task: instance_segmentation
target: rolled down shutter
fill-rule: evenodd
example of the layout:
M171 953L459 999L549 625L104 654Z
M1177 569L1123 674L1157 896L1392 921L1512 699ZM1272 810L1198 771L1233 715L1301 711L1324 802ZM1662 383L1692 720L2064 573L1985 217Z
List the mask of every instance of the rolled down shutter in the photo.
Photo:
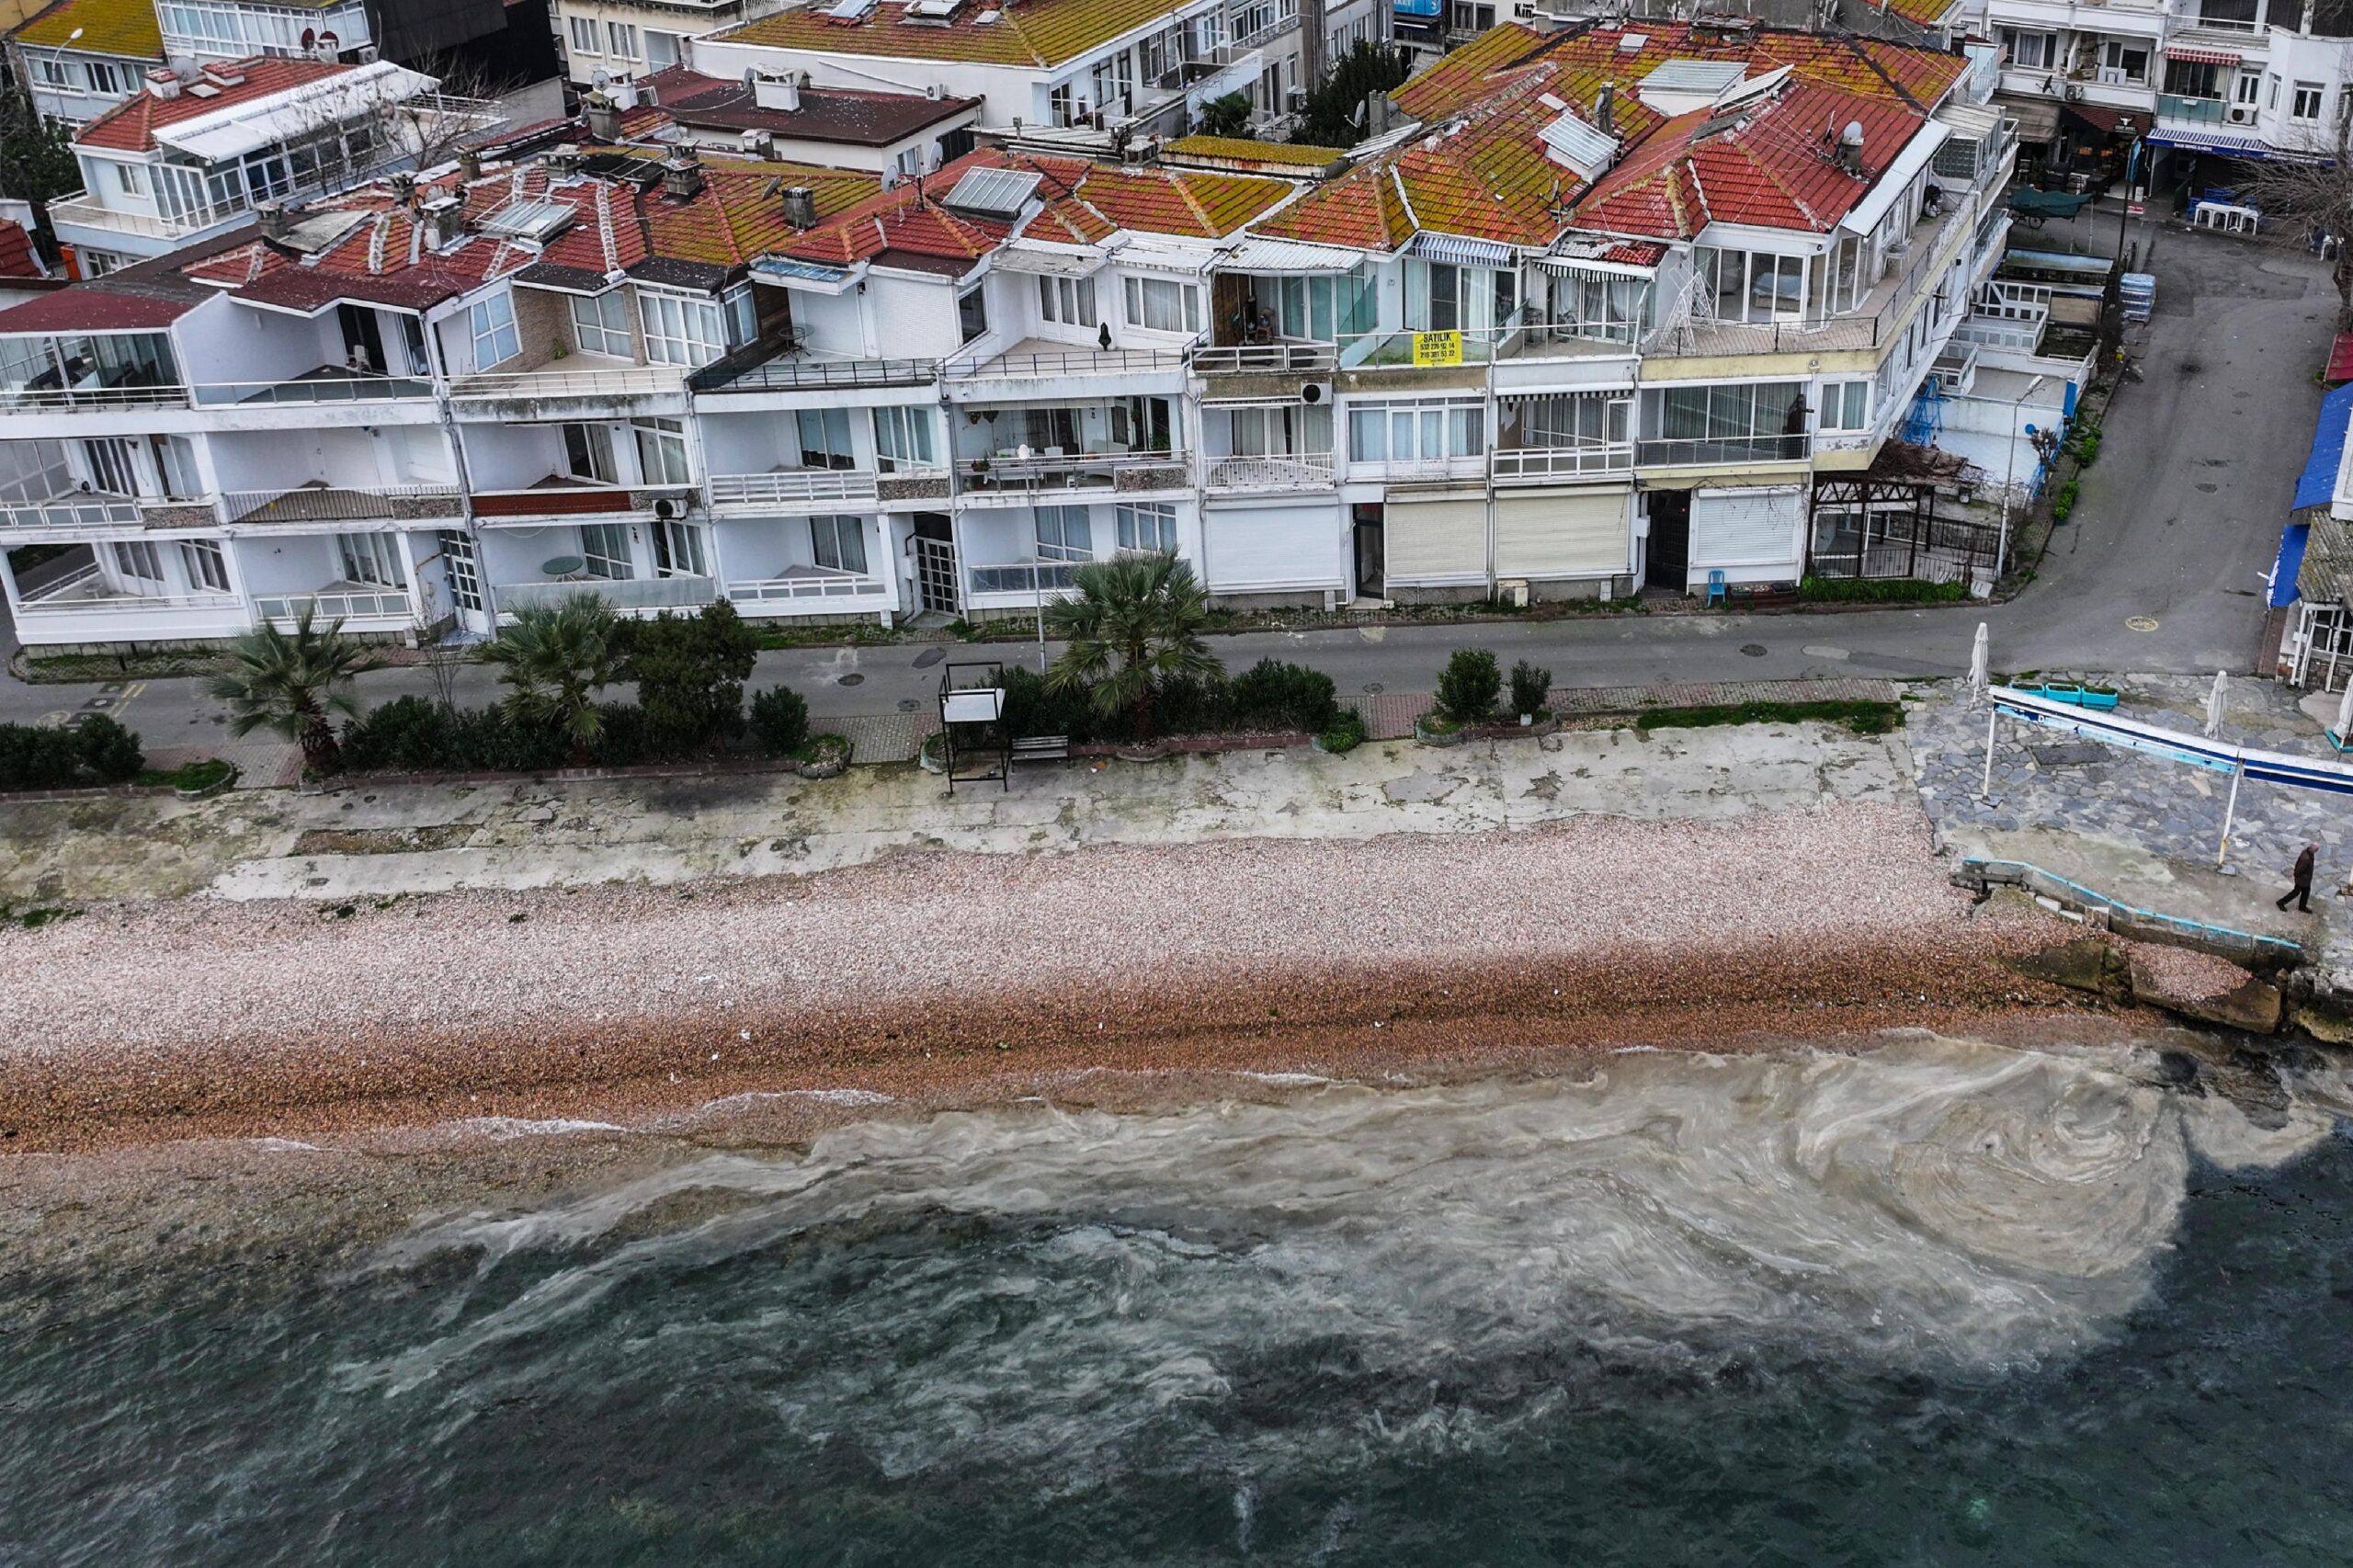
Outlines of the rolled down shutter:
M1546 579L1620 575L1631 572L1629 490L1621 486L1498 495L1495 504L1496 574L1505 579Z
M1450 585L1485 583L1487 573L1487 502L1483 494L1403 501L1392 497L1383 507L1383 534L1387 583L1404 585Z
M1698 569L1733 567L1785 568L1794 577L1801 563L1800 527L1803 511L1802 493L1796 490L1702 490L1694 493L1690 516L1690 565Z
M1329 500L1318 506L1282 507L1210 508L1203 513L1209 587L1215 592L1244 592L1287 588L1336 588L1342 586L1341 525Z

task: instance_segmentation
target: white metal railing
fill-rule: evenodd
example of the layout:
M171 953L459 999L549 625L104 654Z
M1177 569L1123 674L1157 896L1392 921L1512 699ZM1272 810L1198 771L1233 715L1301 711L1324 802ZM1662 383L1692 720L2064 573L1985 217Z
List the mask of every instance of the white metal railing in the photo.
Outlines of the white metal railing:
M1499 449L1493 453L1493 475L1498 481L1543 479L1596 473L1630 472L1634 463L1634 446L1630 443L1551 448Z
M256 597L256 611L265 620L297 622L307 609L316 620L329 621L390 618L410 619L414 616L414 604L405 590L351 590Z
M751 604L790 603L849 598L868 598L887 595L887 585L878 577L848 573L826 573L821 575L757 579L729 580L725 585L725 597L732 601Z
M156 406L185 406L191 400L188 387L176 384L73 387L15 387L0 392L0 405L13 411L84 410Z
M48 501L0 504L0 527L34 528L140 526L144 520L137 500L96 494L53 498Z
M1353 480L1385 480L1402 482L1417 482L1484 477L1489 460L1484 452L1440 459L1357 460L1348 463L1348 476Z
M777 504L826 501L870 502L876 499L878 476L870 472L814 469L758 473L710 475L706 484L711 505Z
M434 393L433 382L424 378L335 373L275 381L198 383L191 390L198 406L275 403L304 405L326 403L358 403L430 399Z
M1193 350L1192 366L1197 374L1216 374L1269 371L1303 373L1331 370L1336 367L1338 352L1336 345L1319 342L1280 341L1257 345L1203 346Z
M2029 353L2034 352L2039 346L2042 330L2040 324L1982 316L1972 316L1956 324L1949 340L1955 344L1971 344L1979 347Z
M1802 433L1731 437L1643 439L1636 443L1638 463L1647 466L1691 466L1782 462L1806 460L1811 453L1811 437Z
M2053 292L2052 286L2003 280L1989 280L1982 286L1977 301L1972 305L1972 313L2040 323L2047 319Z
M138 595L106 589L99 568L91 564L19 598L18 610L27 614L97 612L109 613L182 608L234 609L239 602L234 595Z
M645 579L590 579L494 585L494 589L502 610L510 610L533 606L554 606L577 596L594 596L620 610L697 607L710 604L718 597L716 581L707 577L674 576Z
M1100 349L1074 347L1067 351L1017 355L966 356L949 360L942 369L949 380L974 380L1150 372L1182 369L1188 357L1184 349Z
M2266 30L2266 24L2253 19L2231 18L2208 17L2201 14L2180 18L2182 29L2235 34L2246 38L2261 38Z
M229 522L250 521L366 520L421 517L454 517L461 514L460 491L453 484L435 483L369 487L316 486L226 492L222 497L224 517ZM447 507L420 506L426 502L447 503Z
M1335 483L1335 455L1329 451L1317 453L1249 455L1213 459L1209 465L1207 481L1208 488L1237 490L1324 488Z
M1042 454L963 459L957 462L958 476L968 485L988 488L1036 488L1042 484L1062 484L1067 487L1109 487L1116 484L1119 472L1184 467L1188 461L1186 452L1152 452Z
M682 392L688 369L681 366L632 366L612 369L566 371L546 370L477 373L453 382L450 395L459 400L512 399L536 397L626 395Z

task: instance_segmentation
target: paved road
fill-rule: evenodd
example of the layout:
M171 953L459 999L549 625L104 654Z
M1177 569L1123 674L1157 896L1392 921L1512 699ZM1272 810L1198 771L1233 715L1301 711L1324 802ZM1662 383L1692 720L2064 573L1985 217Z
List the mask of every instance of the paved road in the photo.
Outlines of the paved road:
M1928 676L1963 674L1976 622L1991 622L1997 667L2192 673L2254 670L2263 619L2261 589L2313 429L2320 394L2311 377L2324 358L2335 298L2321 267L2308 256L2137 224L2131 234L2160 279L2159 312L2139 350L2145 380L2125 387L2108 420L2102 453L2037 580L2012 603L1995 608L1756 616L1614 615L1546 623L1505 622L1248 634L1217 640L1230 669L1272 654L1326 670L1343 690L1428 691L1449 650L1471 642L1549 665L1559 684L1581 686L1837 676ZM754 684L790 683L820 716L881 712L933 700L941 657L1035 658L1034 644L898 645L766 653ZM200 744L222 720L195 681L147 681L127 700L126 716L153 744ZM20 720L80 706L99 689L0 682L0 719ZM367 676L361 695L370 702L430 687L422 672L392 669ZM486 702L497 690L489 671L466 670L463 699ZM2092 220L2103 243L2117 233L2114 211Z

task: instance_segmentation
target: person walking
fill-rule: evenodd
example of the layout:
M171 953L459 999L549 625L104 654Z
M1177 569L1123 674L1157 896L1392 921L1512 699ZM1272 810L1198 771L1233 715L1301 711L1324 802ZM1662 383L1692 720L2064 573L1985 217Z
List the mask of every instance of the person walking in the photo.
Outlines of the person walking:
M2310 913L2309 898L2313 880L2318 846L2317 842L2308 842L2295 862L2291 872L2292 883L2290 890L2276 901L2276 907L2284 911L2291 899L2297 901L2300 912Z

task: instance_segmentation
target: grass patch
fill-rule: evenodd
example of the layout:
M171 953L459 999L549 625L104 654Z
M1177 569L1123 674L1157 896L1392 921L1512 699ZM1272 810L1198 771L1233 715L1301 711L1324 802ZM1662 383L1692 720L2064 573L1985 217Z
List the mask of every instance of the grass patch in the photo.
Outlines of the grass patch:
M1318 738L1322 749L1329 755L1344 755L1358 746L1367 736L1363 719L1353 709L1343 709Z
M232 764L221 759L210 758L168 770L144 769L137 777L137 784L149 787L169 786L180 790L194 790L207 788L224 780L232 771Z
M226 668L227 661L222 654L198 652L159 652L119 654L22 654L26 680L32 684L64 684L98 683L127 679L154 679L217 674Z
M40 929L45 926L78 916L82 912L77 909L55 906L39 906L19 910L11 905L0 903L0 925L14 926L26 930Z
M1644 710L1634 718L1635 728L1644 733L1664 728L1713 727L1768 722L1819 722L1839 723L1859 735L1889 733L1902 723L1902 709L1899 703L1860 700L1826 700L1807 702L1751 701L1741 703Z
M1804 602L1827 603L1914 604L1961 602L1970 597L1967 584L1960 582L1940 583L1916 579L1824 578L1808 575L1801 584L1800 597Z

